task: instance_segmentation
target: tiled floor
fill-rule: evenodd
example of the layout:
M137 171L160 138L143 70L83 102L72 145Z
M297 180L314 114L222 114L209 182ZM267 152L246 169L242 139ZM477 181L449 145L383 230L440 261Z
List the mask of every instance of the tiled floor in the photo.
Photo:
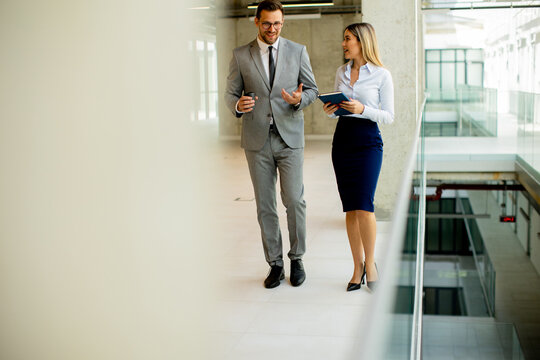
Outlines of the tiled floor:
M221 199L223 212L220 220L223 231L223 240L226 244L221 266L223 287L218 298L218 314L213 327L215 338L215 358L240 360L245 359L349 359L355 343L355 336L365 314L370 308L371 294L364 290L347 293L345 289L353 268L345 227L344 216L338 196L331 162L329 141L308 141L305 150L304 177L308 232L307 250L304 260L307 278L304 284L297 288L291 286L288 279L289 271L289 260L285 262L286 278L276 289L265 289L262 283L269 269L264 259L251 184L244 155L237 142L223 143L219 155L223 161L226 183L222 183ZM280 220L284 242L284 252L288 251L285 208L279 203ZM378 245L388 238L389 222L378 222Z
M423 359L430 360L434 359L438 360L449 359L447 360L463 359L476 360L480 359L487 360L499 360L512 359L511 343L513 330L511 325L505 324L496 324L494 320L489 318L452 317L440 316L424 316L423 323L424 336L423 339Z

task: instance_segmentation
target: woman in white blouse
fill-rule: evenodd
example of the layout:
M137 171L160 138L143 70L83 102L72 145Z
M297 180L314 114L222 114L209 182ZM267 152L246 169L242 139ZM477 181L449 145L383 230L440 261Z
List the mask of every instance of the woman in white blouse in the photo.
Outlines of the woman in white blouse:
M392 124L394 117L394 92L391 74L384 68L380 59L376 37L372 25L365 23L350 24L345 30L342 45L345 58L350 60L336 71L335 90L343 92L350 101L345 101L338 105L324 104L324 111L331 117L338 108L343 108L352 114L340 116L334 135L332 150L332 159L341 200L346 217L346 227L354 263L354 271L351 279L347 286L347 291L358 290L367 281L368 290L374 290L379 277L374 258L376 235L376 222L373 201L382 162L383 144L378 124Z

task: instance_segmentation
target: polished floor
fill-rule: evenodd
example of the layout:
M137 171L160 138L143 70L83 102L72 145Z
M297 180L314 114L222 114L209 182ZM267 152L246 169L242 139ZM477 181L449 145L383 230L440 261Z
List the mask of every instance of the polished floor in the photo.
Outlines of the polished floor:
M329 141L308 141L305 150L304 179L307 208L307 250L304 260L307 278L300 287L292 287L289 282L289 260L285 261L286 279L275 289L263 288L263 281L269 269L264 259L251 183L244 155L237 142L224 142L219 156L223 159L224 175L220 197L222 212L221 222L225 231L221 237L224 244L221 263L223 288L218 295L218 316L213 324L215 357L221 359L296 359L347 359L354 358L356 335L363 323L362 318L368 312L372 295L364 289L348 293L345 289L353 269L344 220L331 163ZM278 201L281 227L284 240L284 252L288 251L288 238L284 206ZM389 222L378 222L378 244L382 244L388 237Z

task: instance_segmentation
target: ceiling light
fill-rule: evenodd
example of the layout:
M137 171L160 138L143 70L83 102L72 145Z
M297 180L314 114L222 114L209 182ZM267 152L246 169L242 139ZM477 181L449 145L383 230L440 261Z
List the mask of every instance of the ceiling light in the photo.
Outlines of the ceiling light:
M300 14L288 15L284 15L284 20L305 20L318 19L322 18L320 13L316 13L314 14ZM251 16L250 18L249 16L249 21L254 21L255 17L256 16Z
M282 6L285 8L294 8L309 7L313 7L334 6L333 1L313 1L309 2L303 1L285 1L287 2L282 2ZM257 8L259 4L257 3L252 3L248 5L248 9L255 9Z

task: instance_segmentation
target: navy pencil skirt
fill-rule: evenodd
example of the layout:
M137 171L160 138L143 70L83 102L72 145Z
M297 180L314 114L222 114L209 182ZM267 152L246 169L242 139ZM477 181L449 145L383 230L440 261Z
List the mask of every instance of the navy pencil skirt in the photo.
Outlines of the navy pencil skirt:
M376 123L371 120L353 117L341 116L338 121L332 144L332 160L340 196L344 212L355 210L362 210L374 212L374 196L382 163L383 151L383 144L380 131Z

